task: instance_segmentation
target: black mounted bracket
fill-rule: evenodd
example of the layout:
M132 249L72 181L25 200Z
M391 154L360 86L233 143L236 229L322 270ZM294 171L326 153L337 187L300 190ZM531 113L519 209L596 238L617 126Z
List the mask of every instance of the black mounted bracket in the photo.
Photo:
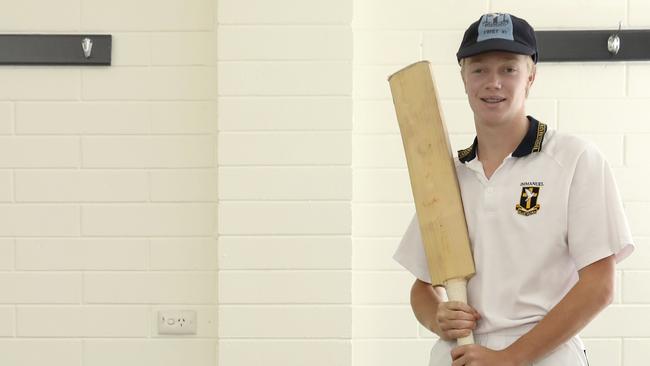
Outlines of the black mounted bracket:
M536 32L540 62L622 61L639 61L650 60L650 30L621 30L541 31ZM111 65L111 57L112 39L111 35L76 35L10 34L0 34L0 65ZM613 52L610 37L618 37L618 51Z
M111 65L111 55L112 39L111 35L72 35L56 34L52 35L36 34L0 34L0 65Z
M639 61L650 60L650 30L612 30L557 31L536 31L540 62L572 62L595 61ZM618 51L614 51L618 42Z

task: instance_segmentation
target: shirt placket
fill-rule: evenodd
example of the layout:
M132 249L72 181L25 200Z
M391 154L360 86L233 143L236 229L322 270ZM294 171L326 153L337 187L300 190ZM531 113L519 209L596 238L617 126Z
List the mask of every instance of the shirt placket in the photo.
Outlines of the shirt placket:
M481 184L483 189L482 199L483 207L485 213L493 213L497 211L498 207L498 192L500 171L503 170L513 157L508 155L504 160L500 166L495 170L490 179L485 176L484 170L481 162L477 158L468 163L468 167L473 171Z

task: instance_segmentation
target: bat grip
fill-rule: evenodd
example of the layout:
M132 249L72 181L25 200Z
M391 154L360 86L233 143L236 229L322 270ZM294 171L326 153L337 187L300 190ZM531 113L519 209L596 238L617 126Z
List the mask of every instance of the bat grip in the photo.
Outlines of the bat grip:
M449 300L467 303L467 280L464 278L456 278L445 281L445 286ZM473 334L471 331L469 336L456 339L459 346L464 345L470 344L474 344L474 339Z

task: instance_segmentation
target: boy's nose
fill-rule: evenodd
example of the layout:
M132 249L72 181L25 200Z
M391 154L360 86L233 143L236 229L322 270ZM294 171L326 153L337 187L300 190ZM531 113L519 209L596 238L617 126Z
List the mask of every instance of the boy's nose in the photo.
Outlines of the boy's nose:
M495 88L497 89L501 88L501 81L499 75L495 73L489 75L487 82L487 84L486 84L488 88Z

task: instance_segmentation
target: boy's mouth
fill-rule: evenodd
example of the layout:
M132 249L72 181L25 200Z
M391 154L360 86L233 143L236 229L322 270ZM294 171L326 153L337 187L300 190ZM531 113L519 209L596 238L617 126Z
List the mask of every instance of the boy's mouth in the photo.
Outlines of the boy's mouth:
M496 104L502 102L506 100L506 98L494 96L490 96L492 97L488 97L480 98L482 101L491 104Z

